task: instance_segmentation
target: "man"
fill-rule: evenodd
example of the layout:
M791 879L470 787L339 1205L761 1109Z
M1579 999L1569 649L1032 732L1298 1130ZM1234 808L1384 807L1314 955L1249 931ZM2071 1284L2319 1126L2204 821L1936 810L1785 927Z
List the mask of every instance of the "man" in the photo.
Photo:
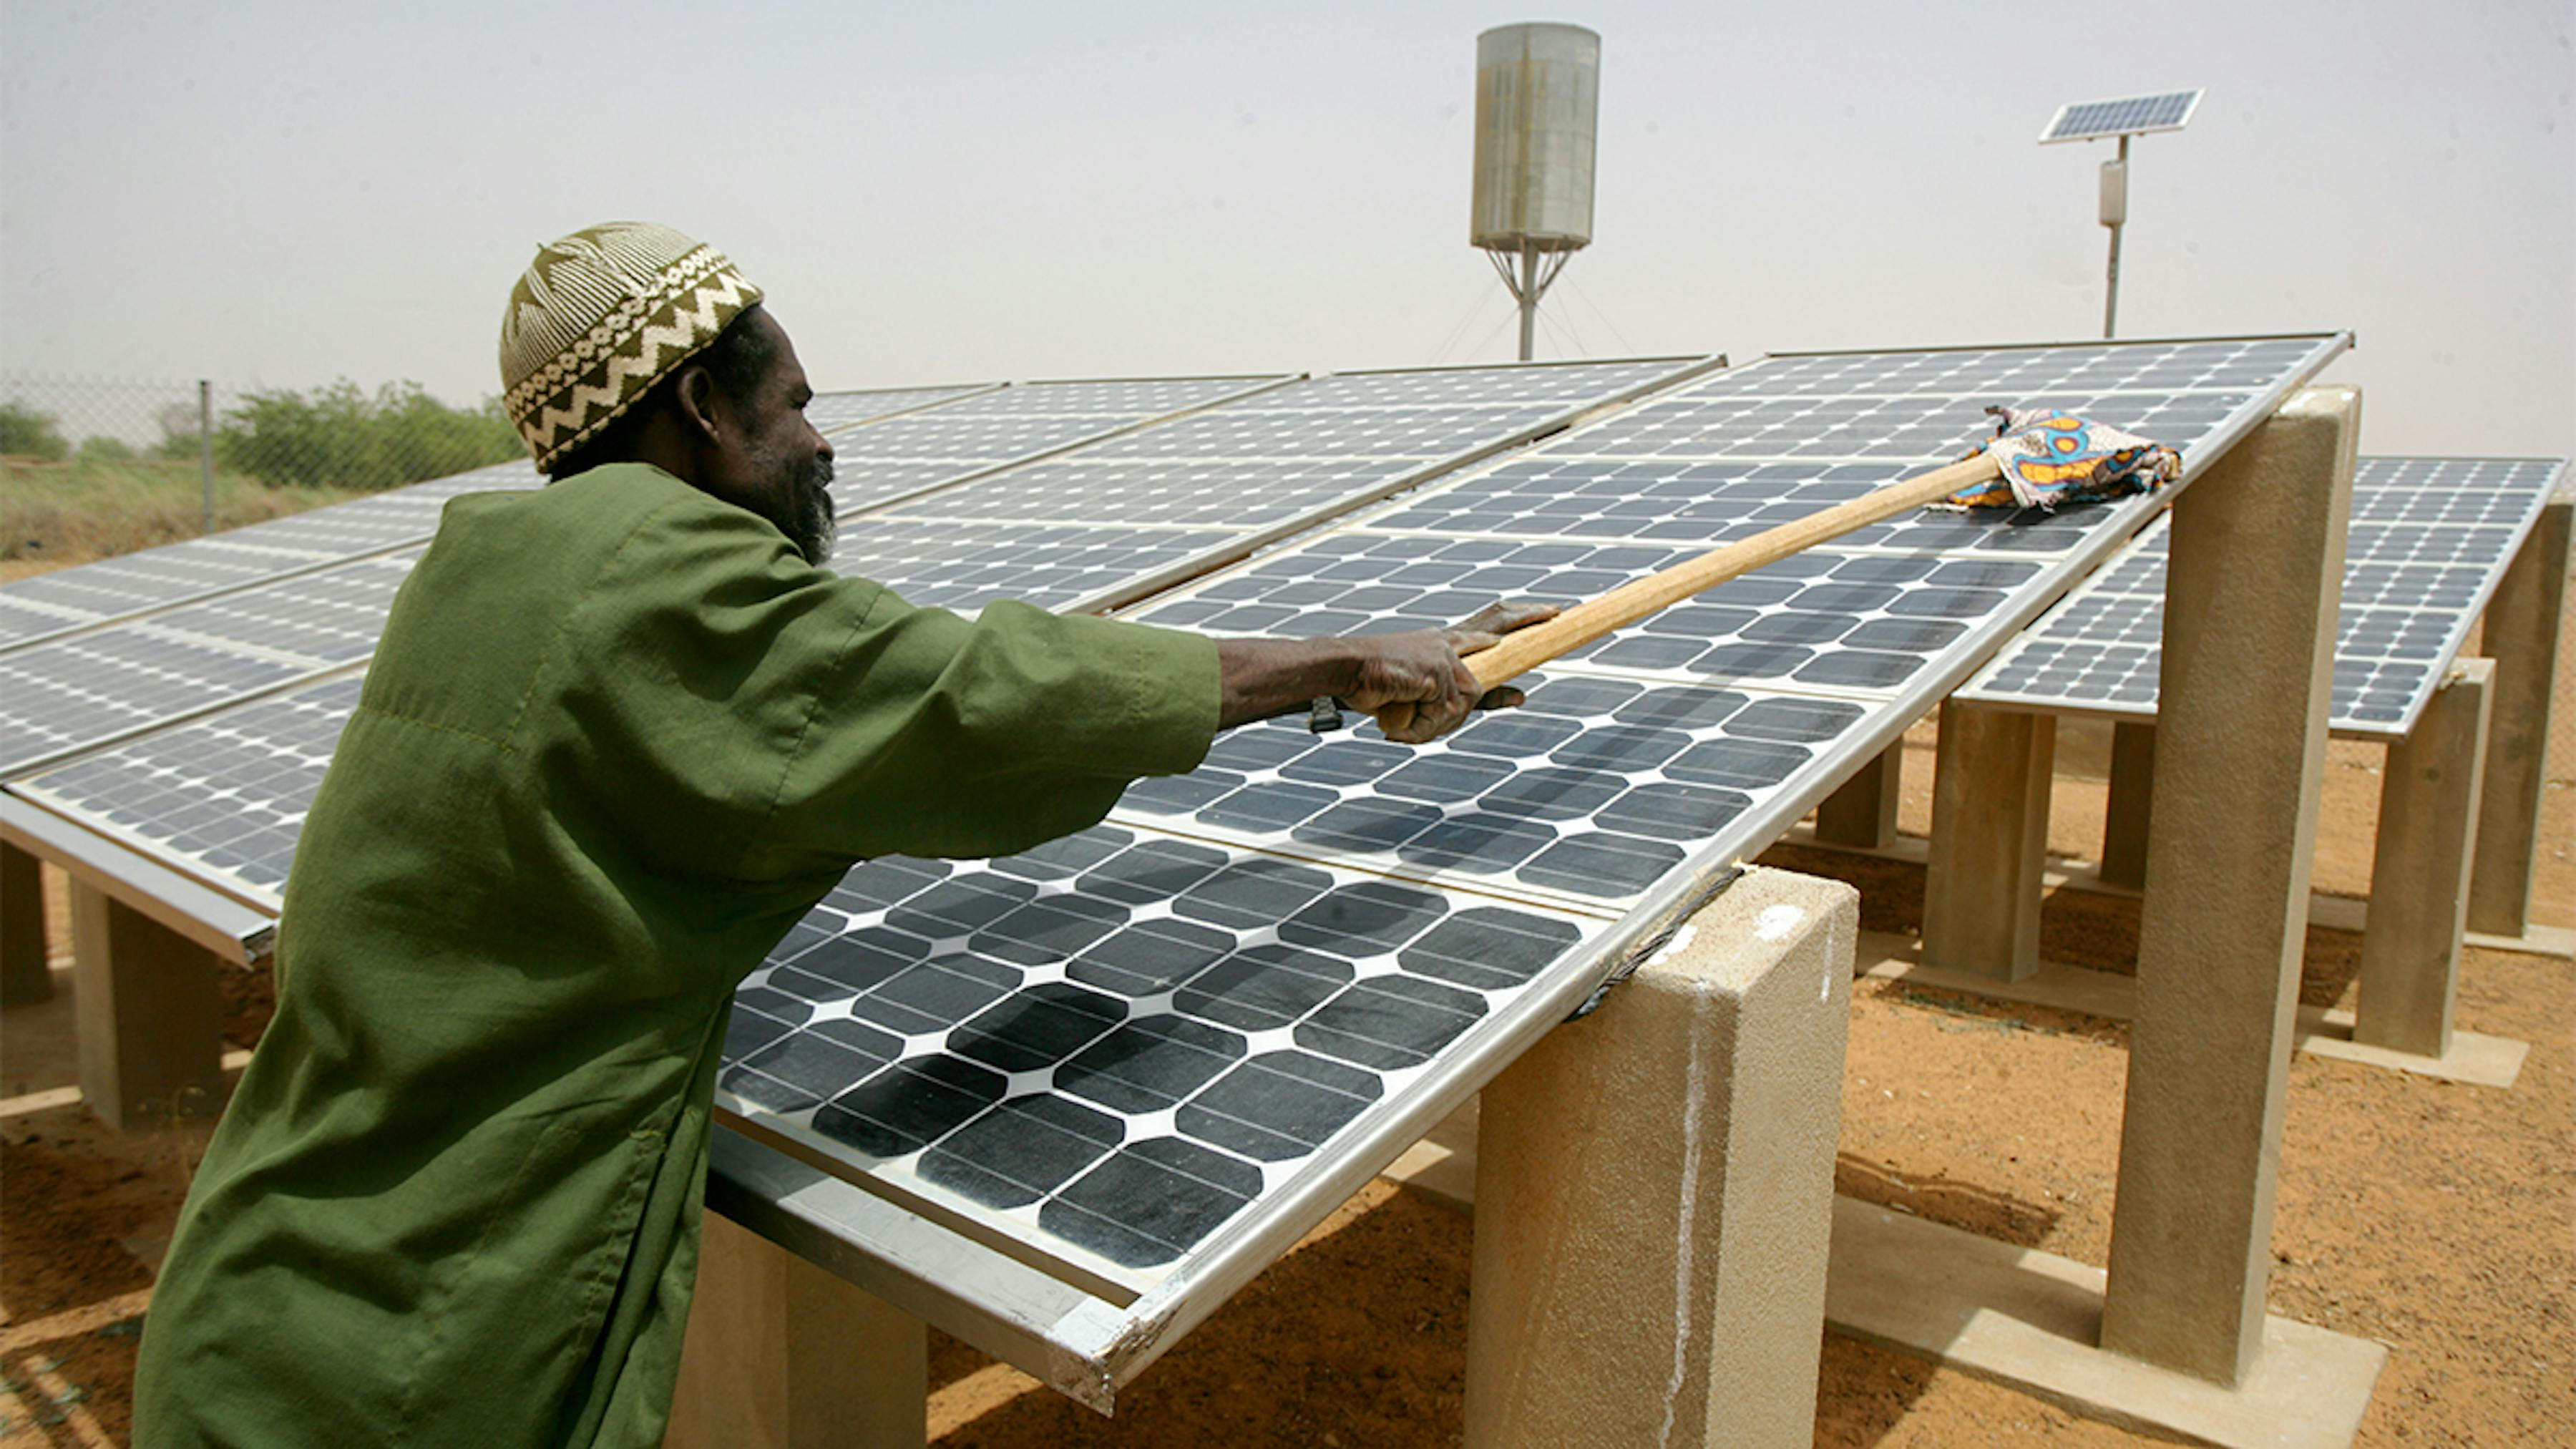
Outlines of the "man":
M1551 611L1496 608L1461 630L1367 639L1237 642L997 603L972 622L818 567L832 540L830 447L801 416L811 392L786 336L724 256L663 227L611 223L545 246L514 292L501 334L505 399L550 486L458 499L395 604L361 699L302 833L280 933L276 1015L201 1165L151 1308L135 1389L138 1445L655 1444L667 1414L694 1277L712 1092L731 989L857 859L884 853L979 857L1014 852L1098 822L1133 777L1194 769L1217 730L1337 694L1409 742L1453 729L1481 702L1459 654Z

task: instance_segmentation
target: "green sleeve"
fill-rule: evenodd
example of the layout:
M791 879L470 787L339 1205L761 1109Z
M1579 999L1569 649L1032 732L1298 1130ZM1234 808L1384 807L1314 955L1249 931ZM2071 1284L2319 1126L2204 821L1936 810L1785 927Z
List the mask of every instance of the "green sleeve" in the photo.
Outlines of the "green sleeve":
M997 602L972 621L942 609L912 607L877 585L810 567L763 522L732 507L679 506L649 519L577 612L557 659L572 676L559 748L618 783L612 805L624 828L659 844L649 852L704 873L767 881L884 854L972 857L1012 853L1099 822L1135 777L1193 770L1214 738L1221 701L1215 645L1193 634Z

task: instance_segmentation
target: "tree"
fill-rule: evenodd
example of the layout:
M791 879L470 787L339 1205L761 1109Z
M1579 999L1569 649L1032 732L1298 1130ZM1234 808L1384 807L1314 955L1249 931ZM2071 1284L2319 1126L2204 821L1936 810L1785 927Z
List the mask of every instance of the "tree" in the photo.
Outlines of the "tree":
M52 415L35 410L16 400L0 402L0 454L56 461L65 459L71 451Z
M371 397L345 379L307 395L287 390L252 392L226 414L216 431L216 453L224 465L273 484L378 489L457 473L511 459L522 451L518 436L495 399L471 409L456 409L429 396L415 383L387 384Z

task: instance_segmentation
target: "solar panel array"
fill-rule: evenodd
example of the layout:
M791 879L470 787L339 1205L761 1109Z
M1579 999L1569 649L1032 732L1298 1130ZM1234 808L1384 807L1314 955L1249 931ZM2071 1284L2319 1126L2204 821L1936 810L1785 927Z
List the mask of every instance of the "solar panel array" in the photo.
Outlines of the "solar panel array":
M1658 915L1773 838L2146 515L2145 501L2045 518L1921 515L1895 520L1740 581L1533 677L1530 704L1420 749L1392 746L1368 726L1321 739L1285 722L1232 732L1193 776L1137 786L1105 826L1024 856L988 862L875 861L858 868L739 994L719 1101L731 1118L852 1178L1118 1299L1207 1279L1180 1266L1287 1244L1316 1182L1374 1169L1361 1144L1393 1150L1587 991ZM1570 599L1948 457L1983 433L1983 404L2048 400L2196 449L2247 429L2341 346L2341 338L1781 357L1660 395L1502 462L1417 490L1138 608L1137 617L1218 632L1371 630L1447 621L1498 594ZM920 561L886 573L907 594L975 593L953 573L967 544L1019 527L981 566L1001 569L1043 538L1069 549L1301 525L1310 497L1363 497L1464 436L1460 415L1563 416L1564 396L1527 404L1504 380L1324 378L902 505L844 530L858 568L872 548ZM13 786L52 808L267 903L355 685L343 678L213 716ZM1206 515L1225 487L1183 470L1233 462L1237 508ZM1283 417L1341 418L1303 434Z
M719 1105L751 1130L1099 1290L1149 1294L1182 1264L1303 1228L1269 1210L1350 1164L1354 1142L1400 1143L1473 1085L1470 1065L1560 1014L1666 906L1776 836L2152 509L2143 501L2049 517L1913 516L1762 572L1535 676L1526 709L1487 717L1431 747L1397 747L1368 727L1319 738L1286 721L1231 732L1191 776L1139 783L1101 829L1028 856L989 862L871 861L777 949L739 996ZM1429 487L1139 607L1133 617L1216 632L1378 630L1447 622L1500 594L1571 601L1717 542L1950 456L1983 432L1982 405L2042 393L2131 426L2152 415L2185 451L2250 426L2340 344L2316 340L1774 359L1661 395L1497 465ZM1843 418L1921 418L1919 442L1891 450ZM1814 421L1796 434L1739 425L1781 412Z
M2183 128L2205 92L2196 89L2073 104L2062 107L2039 136L2042 143L2095 139Z
M2330 728L2349 737L2404 739L2443 679L2541 508L2566 476L2564 460L2364 458L2355 472L2329 717ZM1959 698L1991 704L2149 721L2156 714L2168 528L2161 520L2100 574L2073 593L1960 691Z
M1330 480L1288 490L1275 480L1296 472L1296 460L1264 461L1258 448L1278 432L1267 392L1185 420L1195 437L1231 450L1229 494L1239 502L1226 526L1155 524L1153 503L1126 492L1121 466L1087 469L1088 490L1044 485L1044 518L996 522L994 511L1030 512L1022 475L1053 464L1011 470L915 503L896 516L846 520L836 567L887 583L915 603L971 609L1005 596L1056 608L1089 606L1248 547L1263 533L1389 487L1441 461L1428 450L1454 440L1375 426L1376 453L1339 443ZM0 704L0 770L52 757L358 661L371 651L399 575L382 575L380 590L351 590L380 572L287 581L183 611L200 652L152 655L152 665L88 648L7 661L77 678L81 695L107 695L105 705L49 687ZM316 735L307 701L295 696L172 735L134 745L46 779L45 799L272 909L284 868L241 875L236 861L210 859L177 842L194 832L152 818L185 793L126 789L124 775L176 781L192 769L244 809L299 824L338 727ZM1497 446L1693 364L1669 360L1344 375L1296 384L1301 415L1330 404L1402 421L1423 403L1479 415L1475 446ZM857 430L856 438L973 407L941 431L952 454L1002 457L1028 444L1032 427L1124 428L1140 407L1170 409L1245 390L1240 378L1028 384ZM261 775L284 795L259 798L220 778L243 765L244 740L263 738L271 718L312 769ZM296 655L237 664L231 653L265 642L294 648ZM343 718L356 697L331 684L318 691ZM334 588L347 597L317 618L309 596ZM149 624L120 626L158 636L179 619L156 615ZM376 498L299 517L327 522L330 514L383 503ZM841 476L855 486L860 469L844 462ZM422 488L466 491L457 480Z

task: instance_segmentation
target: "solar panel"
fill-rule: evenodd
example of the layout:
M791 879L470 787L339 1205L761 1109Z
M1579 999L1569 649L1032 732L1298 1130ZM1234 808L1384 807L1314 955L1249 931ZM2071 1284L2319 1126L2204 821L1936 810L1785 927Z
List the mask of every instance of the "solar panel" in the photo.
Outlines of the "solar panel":
M767 1131L843 1161L868 1160L915 1201L954 1218L1004 1218L1048 1239L1062 1265L1122 1300L1228 1224L1461 1039L1491 1026L1526 993L1540 966L1606 931L1601 917L1412 888L1342 869L1107 825L991 865L885 859L858 868L737 993L720 1092Z
M2065 105L2052 118L2039 137L2041 143L2108 138L2123 135L2182 129L2187 123L2205 91L2196 89Z
M1311 1224L1297 1207L1378 1166L1577 1001L1629 950L1866 760L2150 510L2141 501L2049 519L1910 518L1788 563L1544 671L1525 710L1488 718L1432 747L1396 748L1367 726L1320 739L1289 723L1234 731L1194 776L1139 785L1103 828L1016 858L986 862L871 861L784 942L740 994L719 1101L731 1121L1143 1313L1181 1294L1224 1292ZM2098 396L2228 401L2184 440L2194 471L2332 356L2343 338L1766 359L1406 495L1142 606L1135 615L1211 629L1387 628L1450 617L1494 591L1591 593L1756 520L1827 505L1869 477L1948 457L1980 433L1997 377L2047 392L2051 355ZM212 729L317 696L306 689L169 732L13 787L79 820L121 808L120 836L182 863L198 861L158 817L216 788L187 774ZM1896 396L1938 421L1910 453L1780 457L1768 435L1637 455L1623 441L1749 400L1862 410ZM997 526L904 508L844 540L939 588L975 589L960 552ZM1172 515L1205 502L1198 484L1082 495L1106 509ZM1729 493L1705 516L1689 490L1634 485L1709 480L1770 490ZM296 815L297 764L263 825ZM107 798L150 775L170 803ZM1437 413L1459 399L1408 395L1383 407ZM1131 521L1107 530L1129 540L1190 529ZM249 759L258 734L240 729L215 760ZM1584 501L1564 518L1539 506L1559 490ZM934 497L973 500L991 479ZM297 726L319 738L327 708Z
M542 480L529 463L518 461L406 487L221 533L71 567L0 586L0 649L38 643L75 630L156 613L190 601L208 599L426 541L434 532L445 501L464 493L536 487Z
M1163 572L1227 543L1232 533L1206 530L1160 530L1044 524L981 525L933 520L875 519L844 531L834 566L843 573L876 579L896 589L907 602L972 612L995 600L1015 599L1062 611L1140 578Z
M285 684L311 673L316 665L138 626L127 626L0 655L0 774L30 768L42 761Z
M821 393L812 398L804 410L807 421L826 436L871 420L962 397L986 389L989 385L970 384L952 386L901 388Z
M1139 528L1228 528L1237 534L1228 547L1239 553L1571 420L1576 415L1708 364L1685 358L1636 362L1554 364L1339 374L1265 390L1125 436L898 505L896 518L1116 524Z
M925 411L841 431L831 438L837 457L833 498L844 514L871 508L956 478L1073 446L1169 413L1200 406L1285 379L1272 377L1212 377L1028 383L986 392Z
M1034 481L1049 517L1006 522L935 517L872 518L842 530L839 567L889 583L914 602L972 610L999 598L1017 598L1045 607L1094 609L1196 572L1315 515L1373 495L1444 460L1410 452L1340 457L1317 469L1287 462L1298 483L1248 494L1245 468L1194 485L1201 502L1186 518L1110 490L1061 489L1043 475ZM415 552L230 591L188 609L152 615L152 627L292 658L312 674L370 654L396 586L417 556ZM1007 457L1069 426L1090 433L1128 425L1135 409L1168 408L1211 397L1246 401L1242 378L1045 383L997 391L857 430L861 438L959 413L940 435L953 452L980 446ZM1408 410L1366 407L1367 383L1380 378L1402 392L1482 390L1488 401L1461 409L1480 420L1470 446L1495 447L1578 408L1672 373L1682 364L1670 361L1354 375L1336 380L1333 391L1355 411L1411 416ZM432 522L446 498L474 489L471 475L324 511L381 523L397 538L405 522ZM28 704L28 723L44 725L45 748L15 757L20 769L102 741L69 721L70 701L39 698ZM890 477L953 478L960 463L927 462L909 476L900 463L862 464L879 487ZM167 699L158 682L129 667L123 680L103 672L95 687ZM1401 429L1383 435L1385 446L1427 449L1457 441ZM1496 401L1486 373L1516 377L1535 400ZM1031 498L1029 481L1009 472L985 481L996 497ZM1241 415L1249 438L1275 437L1277 415L1257 409ZM1083 475L1091 481L1131 477L1130 465L1113 463ZM970 512L989 509L982 493L953 492ZM147 717L119 715L119 735L149 726ZM266 692L274 679L235 687L232 698ZM0 729L15 728L21 717L0 703ZM188 695L191 713L205 707L202 693ZM106 716L78 714L95 727Z
M2338 627L2329 723L2348 738L2404 739L2449 668L2540 510L2565 474L2558 460L2363 458L2356 468ZM2108 567L2065 600L1958 693L1965 701L2142 720L2156 716L2168 530L2161 520Z
M363 682L354 674L283 693L57 768L25 792L30 798L76 814L88 827L129 846L184 863L192 873L273 913L278 910L297 835Z

